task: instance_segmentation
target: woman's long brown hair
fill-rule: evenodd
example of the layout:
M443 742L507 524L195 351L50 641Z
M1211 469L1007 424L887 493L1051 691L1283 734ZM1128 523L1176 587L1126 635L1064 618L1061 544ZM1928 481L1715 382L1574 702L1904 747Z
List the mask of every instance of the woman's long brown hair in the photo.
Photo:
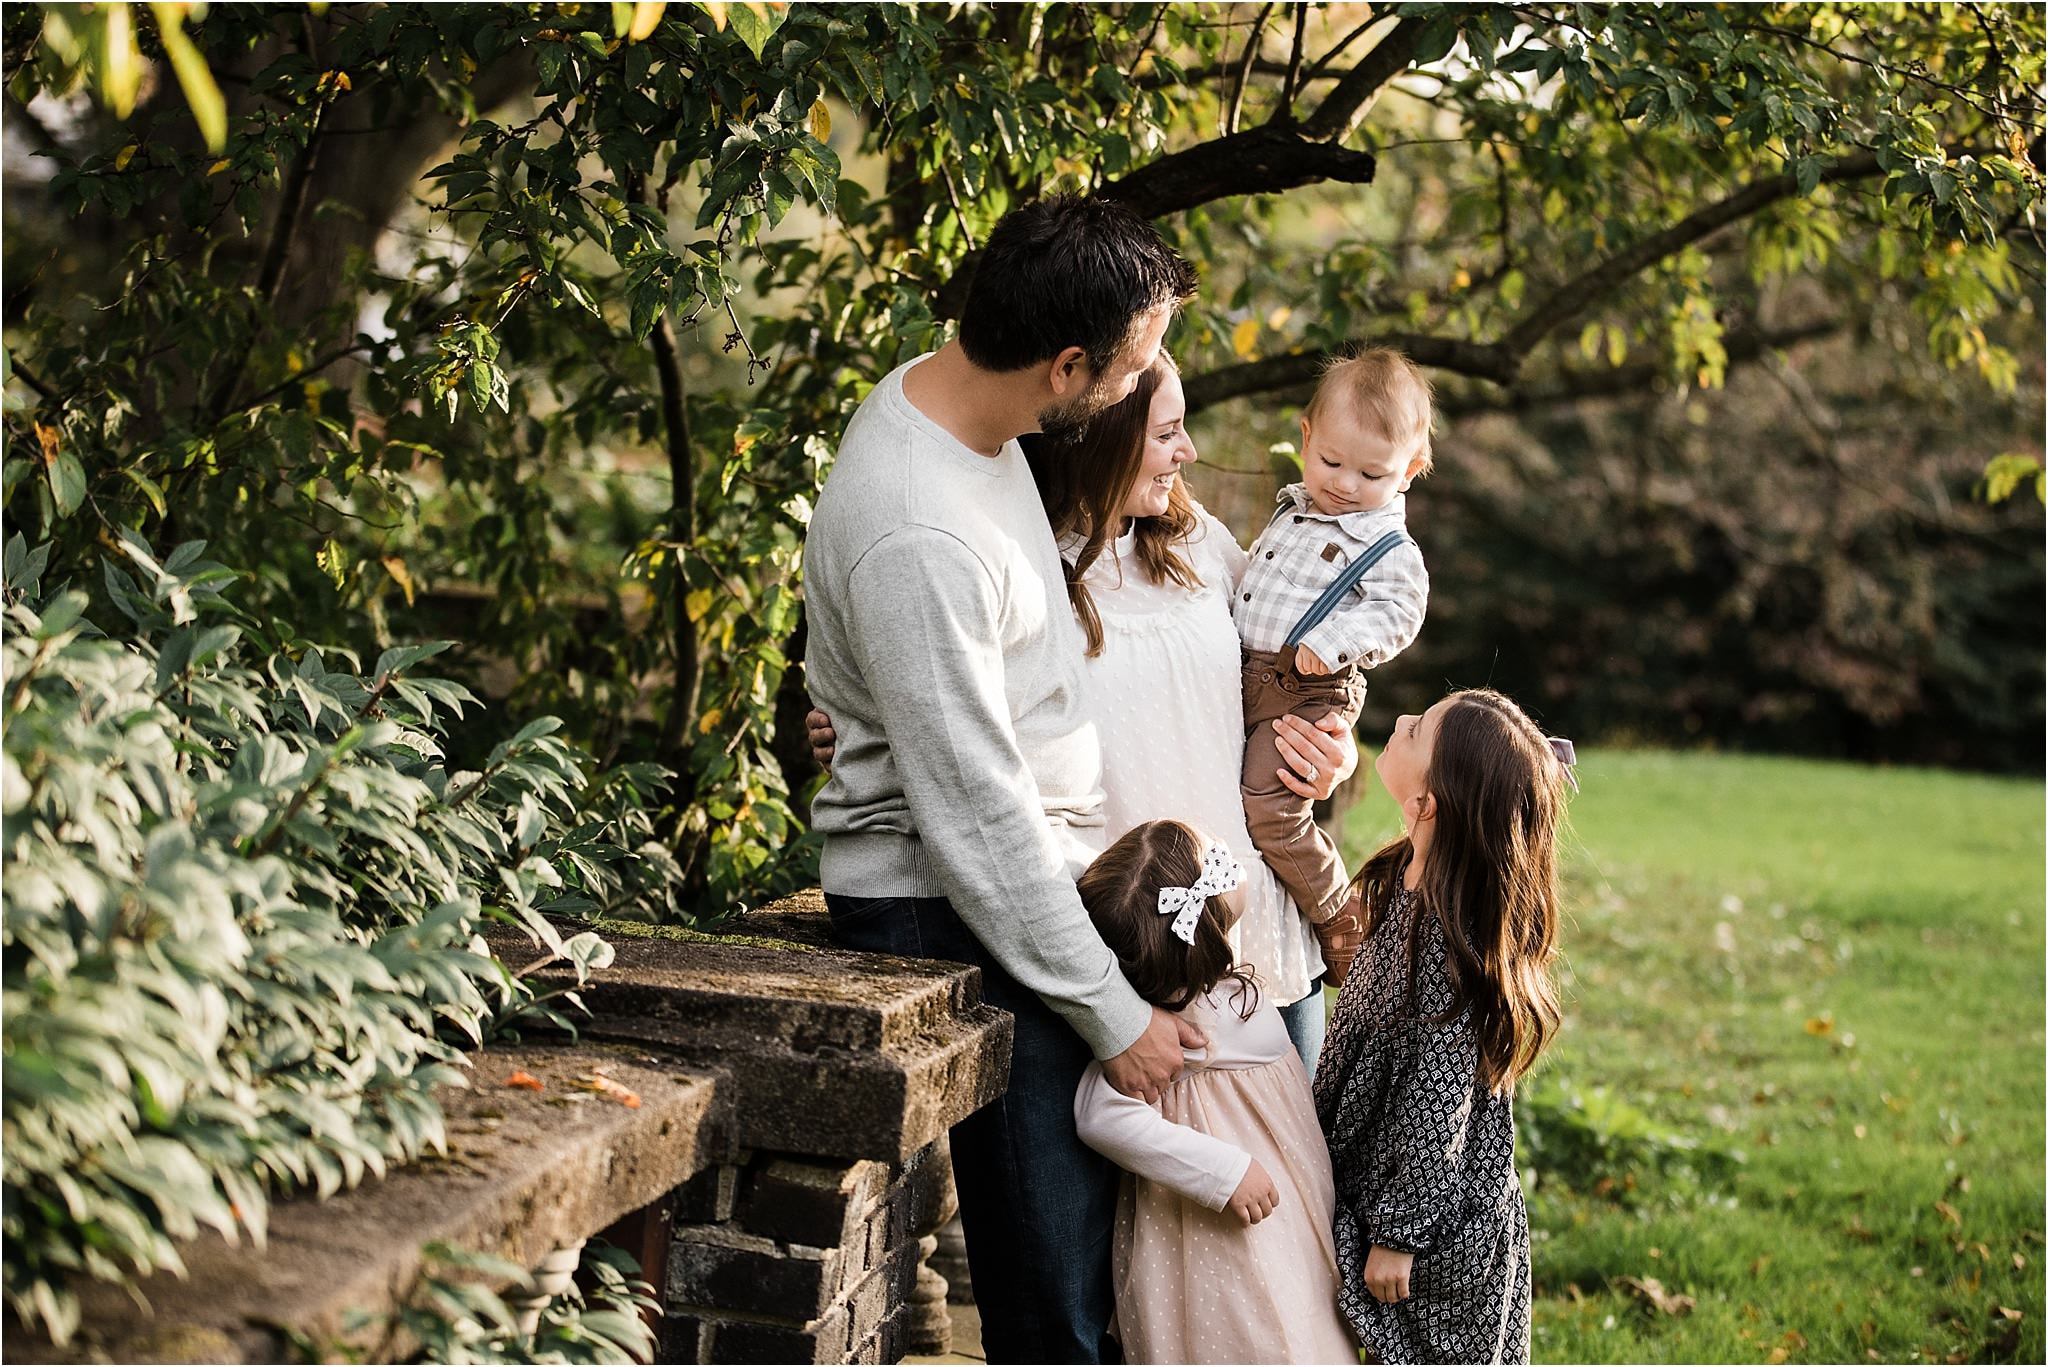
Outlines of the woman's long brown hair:
M1149 426L1149 405L1165 374L1178 371L1164 351L1127 398L1092 418L1072 436L1062 439L1029 433L1020 441L1055 536L1078 533L1087 539L1064 564L1070 604L1086 636L1088 657L1099 656L1105 642L1100 618L1083 578L1121 531L1121 508L1141 468ZM1186 588L1200 587L1201 581L1178 548L1198 524L1193 504L1181 480L1175 479L1163 516L1135 519L1135 558L1154 584L1171 580Z
M1564 772L1544 735L1516 704L1497 692L1482 689L1454 692L1439 721L1425 787L1435 800L1435 827L1418 886L1423 910L1408 935L1411 995L1424 915L1433 916L1443 929L1452 993L1451 1007L1437 1021L1451 1020L1469 1009L1478 1041L1478 1078L1490 1092L1506 1092L1527 1073L1558 1028L1561 1016L1552 975L1560 915L1555 852L1563 805ZM1369 934L1391 910L1413 850L1405 835L1378 850L1359 873Z

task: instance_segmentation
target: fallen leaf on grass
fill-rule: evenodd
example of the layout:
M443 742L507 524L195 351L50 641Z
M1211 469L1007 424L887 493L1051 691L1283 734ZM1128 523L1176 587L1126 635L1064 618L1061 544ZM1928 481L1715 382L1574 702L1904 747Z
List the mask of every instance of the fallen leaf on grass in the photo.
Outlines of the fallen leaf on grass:
M1819 1016L1808 1018L1804 1024L1805 1033L1815 1036L1826 1036L1834 1030L1834 1019L1831 1012Z
M1946 1221L1960 1230L1961 1224L1960 1215L1952 1205L1945 1201L1936 1201L1933 1208Z
M1996 1314L2006 1320L2016 1322L2022 1320L2024 1311L1999 1305L1996 1309Z
M1783 1364L1789 1360L1789 1352L1786 1348L1779 1346L1772 1349L1765 1362L1769 1364Z
M538 1092L544 1090L544 1083L540 1080L524 1070L516 1070L504 1080L503 1086L521 1088Z
M1625 1276L1617 1279L1617 1285L1627 1289L1658 1313L1674 1317L1684 1316L1695 1308L1696 1300L1692 1296L1668 1292L1658 1279Z
M2023 1254L2017 1253L2012 1254L2012 1264L2015 1270L2024 1270L2026 1263L2026 1259Z

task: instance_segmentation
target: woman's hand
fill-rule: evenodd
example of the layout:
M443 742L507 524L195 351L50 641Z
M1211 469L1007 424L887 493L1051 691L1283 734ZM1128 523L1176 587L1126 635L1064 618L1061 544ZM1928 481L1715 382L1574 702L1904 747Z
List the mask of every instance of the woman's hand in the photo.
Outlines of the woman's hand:
M1331 713L1311 724L1291 715L1284 715L1275 722L1275 744L1288 765L1275 771L1281 783L1297 795L1317 802L1326 799L1354 771L1359 756L1356 741L1342 717Z
M1379 1302L1390 1304L1406 1299L1410 1293L1410 1276L1414 1255L1374 1244L1370 1250L1362 1275L1366 1290Z
M836 753L836 734L830 718L823 710L814 707L805 718L808 740L814 759L821 768L829 768Z

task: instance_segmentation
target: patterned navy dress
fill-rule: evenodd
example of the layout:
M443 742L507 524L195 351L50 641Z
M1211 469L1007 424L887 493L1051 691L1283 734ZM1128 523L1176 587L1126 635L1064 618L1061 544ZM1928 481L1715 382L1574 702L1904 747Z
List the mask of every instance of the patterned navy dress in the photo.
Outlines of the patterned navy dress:
M1477 1084L1477 1044L1467 1016L1432 1024L1452 1001L1442 927L1427 916L1418 938L1412 1000L1409 993L1408 940L1420 899L1403 889L1364 946L1340 993L1314 1082L1317 1112L1332 1154L1337 1194L1335 1228L1340 1308L1372 1358L1385 1363L1528 1362L1530 1350L1530 1245L1525 1205L1514 1162L1514 1126L1510 1098L1490 1094ZM1373 1244L1414 1253L1410 1297L1384 1305L1367 1293L1361 1274Z

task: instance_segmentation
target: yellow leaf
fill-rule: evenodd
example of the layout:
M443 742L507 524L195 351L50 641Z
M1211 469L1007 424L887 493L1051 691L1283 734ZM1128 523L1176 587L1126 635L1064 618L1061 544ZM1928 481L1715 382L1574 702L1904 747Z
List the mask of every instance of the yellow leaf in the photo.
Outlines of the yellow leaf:
M665 0L659 0L653 3L634 3L631 24L626 36L629 41L638 42L650 37L659 24L666 7Z
M114 168L118 171L125 170L138 150L138 144L131 142L121 148L117 153L114 160Z
M708 709L699 719L699 728L700 734L709 734L719 723L722 719L721 709Z
M832 120L828 107L822 99L817 99L809 111L809 130L814 140L822 144L829 140L832 127Z
M1248 360L1252 357L1260 329L1260 323L1255 317L1241 321L1234 327L1231 336L1231 345L1234 352L1242 359Z
M160 39L209 151L217 153L224 148L227 130L227 110L224 98L204 58L183 30L183 19L187 6L180 4L152 3L152 10L157 20Z
M1292 308L1285 306L1281 306L1274 309L1268 316L1266 320L1266 325L1269 330L1280 331L1291 318Z
M226 170L231 164L229 159L221 158L213 163L208 169L207 176L214 176Z
M1472 278L1468 270L1460 266L1454 273L1452 280L1453 288L1461 290L1469 288L1472 282Z
M700 6L712 19L715 29L722 32L726 26L726 11L727 7L723 0L699 0Z
M686 614L691 621L701 621L707 614L713 598L712 590L706 589L699 589L689 593L685 599Z
M413 605L415 594L415 585L405 561L402 557L394 556L381 557L381 563L391 578L400 586L408 606Z
M105 54L99 72L102 97L118 118L126 119L132 111L142 74L143 60L136 41L130 7L126 2L107 5L104 34Z
M1766 1360L1767 1364L1783 1364L1789 1360L1789 1351L1781 1345L1772 1349Z
M1824 1036L1832 1032L1834 1023L1831 1013L1826 1013L1821 1016L1810 1018L1805 1021L1804 1026L1805 1032L1814 1036Z

